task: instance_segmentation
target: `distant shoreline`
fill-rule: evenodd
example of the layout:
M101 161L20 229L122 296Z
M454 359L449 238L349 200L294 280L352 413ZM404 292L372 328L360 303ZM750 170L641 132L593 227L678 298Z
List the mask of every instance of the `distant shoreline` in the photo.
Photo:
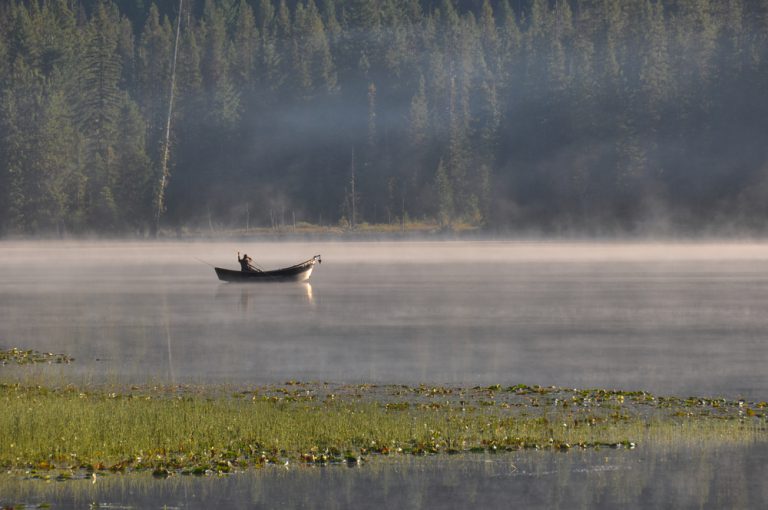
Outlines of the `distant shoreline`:
M119 236L90 235L42 236L0 236L0 244L49 242L54 243L110 243L117 242L154 244L212 242L256 242L279 243L324 242L328 243L369 242L438 242L478 242L538 244L543 246L560 244L577 245L602 244L607 245L667 245L671 246L716 244L731 245L768 245L768 236L721 236L715 235L687 236L611 236L541 235L537 233L522 233L516 234L496 233L479 229L458 231L435 230L396 232L371 230L359 231L345 231L329 229L287 231L253 230L247 232L237 230L175 234L163 233L157 237L135 235Z

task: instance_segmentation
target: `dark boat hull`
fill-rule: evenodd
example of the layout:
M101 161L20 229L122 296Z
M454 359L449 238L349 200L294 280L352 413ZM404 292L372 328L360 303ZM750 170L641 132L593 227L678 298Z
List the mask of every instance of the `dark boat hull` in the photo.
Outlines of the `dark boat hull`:
M315 264L319 262L321 257L317 256L309 260L291 267L276 270L255 272L239 271L216 267L214 268L218 277L222 281L236 283L279 282L300 282L307 281L310 277Z

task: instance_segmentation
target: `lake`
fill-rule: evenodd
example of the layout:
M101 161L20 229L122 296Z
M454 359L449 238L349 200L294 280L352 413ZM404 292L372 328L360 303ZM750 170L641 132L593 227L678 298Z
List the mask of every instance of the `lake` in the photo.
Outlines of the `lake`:
M641 389L657 393L764 398L768 391L764 368L768 360L768 244L655 244L478 242L394 243L260 243L227 241L215 243L12 243L0 243L0 347L23 347L72 355L77 363L60 369L62 375L79 381L247 383L306 381L461 384L524 384ZM320 252L324 257L308 284L223 284L206 263L235 268L238 248L268 269L290 265Z
M33 507L46 502L53 509L110 508L131 509L285 508L322 509L369 508L400 510L429 508L454 509L470 508L615 509L673 508L678 509L763 509L768 498L768 445L709 447L700 445L635 451L609 450L557 453L542 451L445 457L378 459L355 468L338 466L318 467L275 466L221 478L180 476L158 481L150 475L109 475L104 478L45 483L35 480L11 480L0 478L0 504L13 502Z
M417 383L457 385L528 384L646 390L659 394L711 396L765 400L768 395L768 341L768 245L745 243L357 242L40 242L0 242L0 348L20 347L74 356L72 365L0 367L0 379L86 383L191 383L249 385L303 381L345 383ZM540 452L452 457L377 459L356 468L271 468L222 478L174 477L164 481L140 474L53 484L0 477L0 505L51 503L53 508L79 508L94 503L111 508L274 508L340 508L509 507L511 500L526 508L755 508L765 504L768 446L761 444L686 445L630 451ZM308 284L226 284L218 282L210 264L237 268L236 251L246 252L266 269L290 265L319 253L324 257Z

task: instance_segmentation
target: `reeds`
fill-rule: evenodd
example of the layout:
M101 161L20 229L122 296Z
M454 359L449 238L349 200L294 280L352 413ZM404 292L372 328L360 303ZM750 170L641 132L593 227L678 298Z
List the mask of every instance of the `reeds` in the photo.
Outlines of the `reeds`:
M150 469L161 477L174 472L194 473L225 472L268 464L300 461L305 463L358 462L369 454L419 454L498 451L532 448L563 450L574 448L630 448L646 443L755 441L767 439L764 414L752 412L749 417L735 405L716 415L684 412L685 401L651 414L640 412L614 395L597 405L561 408L557 400L542 406L540 401L553 395L536 395L535 405L488 401L488 392L503 391L496 387L450 399L438 392L419 394L418 390L404 400L386 401L392 393L382 392L363 398L358 390L341 397L327 393L321 400L313 390L282 389L270 392L174 387L147 387L128 389L29 386L0 384L0 465L9 470L26 470L38 475L54 469L96 471ZM512 397L521 398L518 390Z

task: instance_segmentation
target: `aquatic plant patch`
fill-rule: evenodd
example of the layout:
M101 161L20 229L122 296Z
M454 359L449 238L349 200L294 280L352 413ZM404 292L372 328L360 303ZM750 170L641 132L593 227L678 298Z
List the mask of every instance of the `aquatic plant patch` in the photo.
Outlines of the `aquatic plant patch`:
M0 350L0 365L16 364L19 365L38 364L42 363L53 364L67 364L73 362L75 359L65 354L61 354L41 352L34 350L27 350L14 347L7 350Z
M370 385L336 385L290 381L283 385L255 387L143 386L117 387L54 387L0 383L0 465L7 471L32 477L58 480L146 469L157 476L222 474L274 464L359 464L372 456L449 454L465 452L500 452L524 449L543 449L559 452L588 448L636 448L648 443L766 441L766 403L722 399L658 397L645 392L627 392L599 389L583 390L519 385L460 388L436 386Z

